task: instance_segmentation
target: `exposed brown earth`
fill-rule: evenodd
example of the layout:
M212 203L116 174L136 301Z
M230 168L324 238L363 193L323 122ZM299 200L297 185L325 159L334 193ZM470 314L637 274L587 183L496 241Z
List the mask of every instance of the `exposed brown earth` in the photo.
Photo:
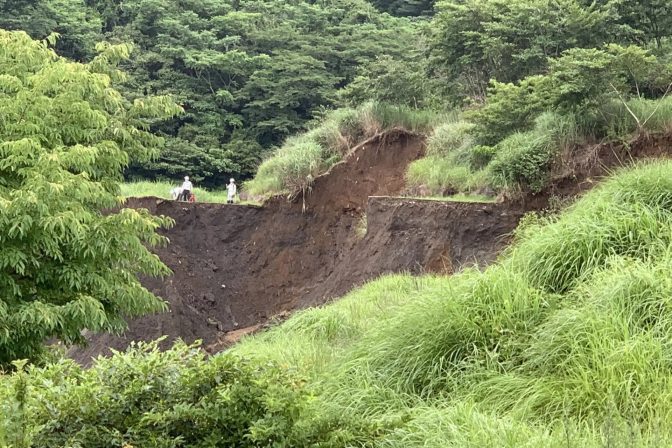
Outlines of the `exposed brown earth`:
M406 271L411 273L434 272L449 274L466 265L490 263L506 245L520 218L528 210L546 207L552 195L575 195L592 185L598 177L634 158L661 156L669 153L669 139L661 137L637 140L630 148L597 146L579 154L573 168L561 163L556 167L553 187L538 195L520 201L494 204L443 202L394 198L404 187L404 174L409 163L424 154L424 138L400 130L371 138L354 149L349 157L315 180L312 191L291 201L276 196L261 207L199 203L191 204L151 198L130 199L127 206L148 209L155 214L172 216L177 224L163 233L170 238L170 245L155 252L175 273L167 279L142 279L147 287L170 304L170 312L134 320L125 336L100 335L93 337L87 347L73 350L70 355L82 362L111 348L122 349L132 340L151 340L167 334L166 344L178 337L188 341L200 339L213 350L221 349L241 336L257 329L274 316L299 308L324 303L381 274Z

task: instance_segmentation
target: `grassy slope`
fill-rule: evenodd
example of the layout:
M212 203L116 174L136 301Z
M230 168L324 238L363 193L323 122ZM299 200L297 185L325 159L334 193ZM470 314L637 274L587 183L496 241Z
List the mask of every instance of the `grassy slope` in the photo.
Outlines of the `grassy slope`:
M466 121L448 121L436 127L428 140L427 157L410 164L407 175L408 187L425 190L430 195L439 195L446 191L472 192L486 189L494 191L523 189L540 190L547 184L552 160L562 153L564 149L597 141L628 141L639 132L669 132L672 125L672 98L668 97L657 100L634 99L627 102L628 106L642 121L642 129L638 129L636 121L622 103L616 101L603 105L592 119L582 118L550 112L544 113L537 117L531 130L507 135L493 147L479 146L473 134L474 126Z
M244 341L232 351L257 358L275 360L309 376L315 392L314 408L310 414L311 427L339 427L333 434L337 444L395 447L432 446L464 447L577 446L667 446L672 432L663 424L672 418L672 281L669 274L672 263L672 162L661 162L619 174L575 204L562 217L553 220L527 219L514 245L500 261L483 272L469 271L450 277L394 275L377 280L332 305L299 313L279 327Z
M266 160L261 164L255 177L244 185L245 191L254 196L267 196L298 191L309 186L314 178L325 172L333 165L342 159L356 145L382 131L397 127L416 132L429 132L439 122L446 119L445 115L429 111L419 110L370 102L355 109L344 108L333 111L329 114L313 129L303 134L289 139Z
M413 195L434 196L450 195L456 192L493 194L506 190L530 189L537 192L545 186L549 178L551 163L565 149L591 141L626 141L639 131L667 132L672 124L672 99L665 98L660 100L631 100L627 104L638 116L648 118L642 129L638 129L633 118L621 103L609 103L603 106L597 115L608 123L579 120L576 116L547 112L537 117L531 130L511 133L494 146L480 146L474 134L475 125L454 114L442 114L375 103L368 103L356 109L341 109L330 112L314 129L290 139L260 166L256 176L244 185L246 192L255 197L264 197L276 194L299 191L310 186L312 180L344 157L354 145L383 130L398 127L428 134L427 155L409 166L406 178L409 190Z

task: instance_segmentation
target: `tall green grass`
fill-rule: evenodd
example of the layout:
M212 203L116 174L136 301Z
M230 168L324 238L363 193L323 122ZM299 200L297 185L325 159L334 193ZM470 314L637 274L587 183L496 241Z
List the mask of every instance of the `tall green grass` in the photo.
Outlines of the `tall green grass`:
M444 157L429 156L416 161L409 165L406 175L407 185L411 188L419 189L424 188L429 195L451 195L457 192L471 192L488 186L487 172L481 170L475 171L465 165L457 164L454 160Z
M587 117L584 126L592 130L592 132L600 136L620 140L624 140L633 134L641 130L652 132L667 132L672 130L672 96L661 99L653 100L638 98L630 100L625 103L615 100L604 105L596 112Z
M474 145L474 141L471 135L473 125L452 116L449 120L436 127L428 139L427 146L427 156L410 164L406 174L407 186L413 191L422 191L428 196L451 195L456 192L470 192L488 187L484 172L480 170L474 170L471 166L471 151Z
M249 356L273 360L310 376L316 398L309 412L309 429L339 427L337 446L493 446L502 447L535 446L642 447L665 446L672 441L672 431L667 424L672 416L672 248L672 162L658 162L622 172L578 201L562 216L530 220L516 233L515 243L497 263L484 271L471 269L450 277L396 275L377 280L332 305L302 312L274 330L245 340L232 350Z
M281 193L294 193L308 188L316 177L325 172L349 153L352 148L365 139L390 128L400 128L414 132L427 133L444 118L435 112L370 102L356 109L345 108L332 111L310 131L289 139L266 160L261 164L254 179L246 183L244 189L253 196L266 196Z
M592 110L588 110L581 113L561 113L550 111L542 113L535 118L530 130L516 132L505 136L493 146L475 146L474 125L465 121L449 120L435 128L428 140L427 157L409 165L407 176L409 187L415 191L422 190L431 195L450 193L454 191L467 192L490 190L494 191L517 190L539 191L547 186L553 161L572 148L591 142L608 141L628 141L641 132L672 132L672 96L656 100L636 98L626 102L613 100Z
M436 127L428 139L427 146L427 154L430 156L448 156L457 153L461 153L468 150L473 146L474 142L471 132L474 126L472 124L462 120L456 121L448 121Z

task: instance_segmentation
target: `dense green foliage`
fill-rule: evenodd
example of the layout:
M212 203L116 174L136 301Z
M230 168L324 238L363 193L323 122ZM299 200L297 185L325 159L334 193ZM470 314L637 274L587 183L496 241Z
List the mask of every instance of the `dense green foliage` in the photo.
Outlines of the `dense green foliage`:
M168 269L144 247L165 242L154 232L159 226L169 224L166 219L152 217L144 212L124 209L116 213L101 214L103 210L121 206L118 186L123 168L132 160L146 160L155 154L159 139L147 131L148 119L173 115L179 109L167 99L158 97L127 104L112 86L112 81L122 76L112 65L128 53L125 47L107 47L87 65L72 63L58 57L44 44L32 41L25 33L0 31L0 240L0 367L15 359L39 357L46 339L57 338L67 343L81 342L83 329L117 331L126 327L123 318L163 309L163 303L139 284L135 274L161 275Z
M448 149L442 153L430 150L428 158L414 163L409 169L408 178L411 189L436 194L458 191L492 192L514 189L539 191L547 185L553 163L564 152L580 152L580 145L610 141L630 141L640 133L668 131L672 123L669 98L671 72L669 42L670 29L659 26L672 20L672 8L663 2L623 2L619 1L583 2L578 0L548 1L472 1L460 2L445 0L437 3L437 13L430 28L431 62L428 70L435 76L445 76L451 85L445 98L474 104L461 117L472 126L464 147L454 150L442 127L436 128L429 147L439 144Z
M434 0L372 0L371 3L372 4L382 11L384 11L397 16L419 16L430 15L433 11Z
M172 94L187 112L171 120L155 123L152 130L166 137L166 146L159 158L152 161L132 164L126 176L180 178L186 173L210 187L225 185L229 177L246 178L253 173L264 151L305 127L318 109L336 106L338 99L337 90L353 81L361 65L379 58L394 60L405 55L417 39L416 26L408 20L382 14L363 0L344 0L309 3L305 2L252 0L244 1L219 0L166 2L151 0L124 2L113 0L40 0L36 2L0 2L0 28L22 28L37 38L44 38L54 31L60 33L55 48L65 56L89 60L97 41L132 43L136 47L125 68L130 76L122 91L132 99L152 94Z
M0 446L25 447L29 446L50 447L79 446L90 448L117 446L156 447L269 447L293 445L295 423L307 397L301 378L267 362L251 362L228 355L222 355L206 360L203 352L196 347L178 344L168 351L160 353L154 344L136 346L110 359L101 358L88 370L70 361L62 361L43 368L32 368L5 378L0 384Z
M641 47L611 44L599 49L571 49L548 61L548 71L544 74L531 75L516 83L492 82L484 106L464 112L459 128L438 127L430 139L429 159L416 162L409 168L408 179L411 186L427 188L433 194L449 191L521 189L538 192L547 185L552 164L562 153L590 142L611 141L628 141L643 132L667 132L672 125L669 92L672 66ZM458 136L462 142L457 149L453 142ZM431 150L439 146L444 150Z
M637 2L639 6L632 6L632 2L618 0L594 2L575 0L550 1L546 0L470 0L464 1L442 0L437 3L437 13L433 25L432 53L436 66L447 72L449 77L455 84L456 93L484 99L491 78L503 82L516 82L528 76L545 72L550 58L558 58L564 51L576 48L598 48L607 43L629 44L636 43L645 46L654 41L661 45L663 39L672 35L672 28L660 26L672 20L672 8L663 1Z
M85 0L0 0L0 29L25 31L34 38L44 39L53 33L57 33L61 36L56 45L59 55L79 60L89 59L95 56L95 46L100 40L100 34L102 23L101 18L86 6Z

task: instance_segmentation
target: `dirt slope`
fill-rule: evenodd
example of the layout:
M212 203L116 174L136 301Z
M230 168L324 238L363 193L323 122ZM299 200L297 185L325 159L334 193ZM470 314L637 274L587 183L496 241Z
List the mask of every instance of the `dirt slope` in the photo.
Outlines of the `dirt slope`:
M176 222L175 227L164 232L172 243L156 252L175 274L166 279L142 279L148 288L169 302L171 312L134 320L124 337L101 335L93 337L88 347L73 350L70 355L83 362L110 348L122 349L132 340L151 340L167 334L166 344L178 337L190 341L201 339L216 350L226 343L225 333L243 334L248 327L254 328L276 314L301 307L324 303L347 292L357 285L388 272L453 272L465 264L490 262L508 241L510 233L526 210L544 208L551 195L574 195L592 185L596 177L634 157L660 156L669 152L669 139L663 138L637 140L631 147L595 147L573 155L574 167L564 163L556 167L553 187L539 195L515 203L478 204L396 199L391 197L404 189L403 177L408 164L424 154L423 137L401 131L394 131L371 139L353 150L352 156L315 180L312 192L291 202L279 197L269 201L262 207L197 203L191 204L147 198L129 200L128 206L146 208L155 214L172 216ZM366 221L366 234L357 233Z
M166 279L142 279L148 288L169 302L171 312L136 319L123 337L101 335L92 337L88 347L73 350L70 355L83 362L110 348L121 349L133 340L150 340L167 334L167 343L178 336L188 341L203 339L206 345L219 343L225 333L256 325L283 311L321 303L345 293L355 286L386 272L448 271L464 263L489 261L506 242L504 236L515 227L521 212L510 213L503 206L409 201L380 197L398 194L404 188L404 174L409 163L424 155L424 138L398 130L373 138L354 149L351 156L314 181L312 192L289 203L285 198L274 198L261 207L196 203L190 204L147 198L129 200L128 206L148 208L152 213L174 217L177 225L163 233L170 238L170 246L155 251L175 274ZM363 236L357 231L368 208L367 231Z

